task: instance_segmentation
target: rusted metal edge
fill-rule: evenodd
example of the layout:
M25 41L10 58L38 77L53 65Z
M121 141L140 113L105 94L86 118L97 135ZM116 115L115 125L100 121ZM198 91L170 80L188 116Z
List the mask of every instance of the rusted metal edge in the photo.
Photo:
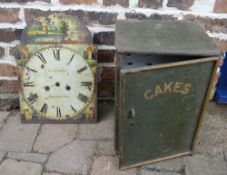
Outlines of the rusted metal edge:
M122 98L123 95L122 94L124 94L124 89L123 87L125 83L122 81L124 81L124 77L121 76L121 71L120 73L121 69L119 72L119 82L120 82L119 86L119 90L121 89L121 93L119 92L119 121L118 119L119 125L119 134L118 132L119 140L118 147L120 155L119 153L119 167L121 164L121 162L123 158L123 144L124 146L123 132L120 131L123 130L124 123L122 122L124 121L122 115L123 117L122 112L122 106L124 103L124 98ZM122 61L122 55L119 57L121 57L120 61ZM121 63L122 62L118 63L121 64Z
M194 139L193 137L191 148L192 146L192 150L193 152L195 148L198 143L198 139L199 133L201 129L202 123L204 121L206 108L208 104L209 100L209 98L211 91L213 87L213 82L216 76L218 67L219 67L219 65L218 58L219 60L218 56L216 60L214 60L215 62L215 66L214 64L212 73L207 90L203 105L202 106L200 113L199 121L198 121L194 136Z
M198 59L186 61L181 61L172 63L168 63L155 65L149 66L138 68L132 68L121 70L122 75L123 74L127 74L139 72L143 72L152 70L157 69L167 68L176 67L187 65L200 63L212 61L218 60L218 57L206 57L204 58Z
M186 152L177 154L161 158L152 160L148 160L143 162L138 163L127 166L122 166L122 167L120 166L121 171L122 170L135 167L143 165L157 162L171 159L176 158L181 156L190 155L192 154L192 151L188 151Z
M116 53L115 56L116 67L115 68L115 81L116 79L115 88L115 93L116 91L115 96L115 149L118 153L119 151L119 126L120 110L120 57L122 57L122 56Z
M181 52L178 51L180 50L168 50L168 52L163 54L164 55L169 55L174 56L172 55L181 56L192 56L205 57L209 57L218 56L222 53L219 51L213 51L208 52L207 50L201 51L199 51L193 50L193 53L186 52L188 51L186 50L181 50ZM148 52L140 51L139 53L144 54L148 54L161 55L159 54L163 52L161 50L159 51L152 51ZM122 50L118 48L117 47L117 52L120 53L135 53L135 51L136 50ZM139 52L136 52L137 53Z

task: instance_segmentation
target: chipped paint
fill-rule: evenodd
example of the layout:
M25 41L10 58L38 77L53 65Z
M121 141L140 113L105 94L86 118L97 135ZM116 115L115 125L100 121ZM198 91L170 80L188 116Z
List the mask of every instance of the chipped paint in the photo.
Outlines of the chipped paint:
M81 25L81 22L76 18L72 16L64 14L65 13L48 13L44 16L41 16L34 19L32 24L28 25L24 31L21 38L21 42L26 44L29 43L53 43L57 42L72 43L91 43L91 38L88 29L83 25Z
M33 22L26 27L22 34L20 51L22 56L17 60L19 76L21 81L20 100L20 106L22 117L22 121L27 122L53 122L51 123L62 122L76 123L83 122L96 122L97 118L96 113L96 85L95 81L97 63L95 58L96 52L96 47L91 42L91 36L89 30L75 17L62 13L55 13L47 12L45 15L34 18ZM43 100L39 101L34 105L27 100L28 99L31 88L26 90L24 81L24 77L29 76L27 77L31 82L30 77L35 78L26 71L28 65L36 66L37 63L33 65L34 55L50 50L56 49L57 47L59 50L59 56L62 49L66 51L74 53L73 56L77 60L84 63L90 72L90 76L95 80L92 84L93 89L88 92L90 92L89 101L79 109L73 109L70 114L66 113L63 117L62 112L58 112L56 117L53 111L46 114L40 112L43 106L36 107L40 104L44 104ZM64 109L65 102L61 98L61 96L55 95L56 100L59 100L59 103L51 101L52 96L47 92L40 94L39 93L40 99L44 93L46 103L48 103L48 98L51 105L58 109ZM67 84L69 82L73 88L77 83L72 77L73 73L79 68L72 64L73 68L67 75L72 75L65 79L61 79L61 83ZM76 107L77 96L69 96L67 100L71 101ZM48 64L48 60L54 59L52 54L48 54L44 56L46 60L45 64ZM51 81L50 79L43 81L44 78L36 77L37 82L44 83L44 88L47 81ZM53 61L49 64L58 64ZM41 68L38 65L36 72ZM61 56L65 58L68 56ZM81 104L77 106L80 107ZM34 90L36 86L34 86Z

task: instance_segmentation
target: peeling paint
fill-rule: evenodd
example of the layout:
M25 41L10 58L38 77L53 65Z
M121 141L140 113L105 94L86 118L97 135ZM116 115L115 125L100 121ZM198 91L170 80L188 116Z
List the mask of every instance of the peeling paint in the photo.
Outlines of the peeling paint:
M0 76L0 80L18 80L18 77L16 76Z
M208 30L207 33L210 37L215 38L217 38L221 40L227 41L227 34L223 33L209 32Z
M214 4L215 4L215 0L195 0L194 3L190 9L191 10L197 12L213 12Z

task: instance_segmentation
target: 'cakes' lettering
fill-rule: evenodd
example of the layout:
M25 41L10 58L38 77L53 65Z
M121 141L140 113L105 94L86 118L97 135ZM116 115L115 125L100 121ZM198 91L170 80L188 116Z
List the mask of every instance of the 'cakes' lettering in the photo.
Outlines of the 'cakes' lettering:
M154 90L153 88L149 89L144 92L144 96L145 100L150 100L154 98L155 97L166 94L167 93L179 93L183 95L187 95L190 91L191 87L191 84L177 81L175 82L166 82L162 84L159 84L154 87Z

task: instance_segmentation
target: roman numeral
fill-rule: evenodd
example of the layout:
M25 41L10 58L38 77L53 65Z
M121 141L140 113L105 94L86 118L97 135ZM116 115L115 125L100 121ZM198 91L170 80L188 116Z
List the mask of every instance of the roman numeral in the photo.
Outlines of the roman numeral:
M26 67L27 70L37 73L37 71L28 67Z
M75 55L76 54L73 54L69 62L67 63L70 64L71 63Z
M85 66L83 67L77 71L77 73L81 73L87 69L89 67Z
M70 105L72 110L75 112L77 112L75 108L71 105Z
M57 118L61 118L62 117L60 107L58 107L56 108L57 112Z
M43 55L41 54L43 53L37 53L37 56L45 65L46 61Z
M60 50L58 49L53 49L53 53L55 60L60 61Z
M38 100L38 95L36 94L30 93L30 96L27 98L30 103L32 104Z
M89 87L92 86L92 82L90 81L83 81L82 83L81 81L81 86Z
M41 113L46 114L48 106L46 103L44 103L40 111Z
M23 83L23 86L28 87L34 87L34 82L27 82Z
M79 92L78 98L79 100L85 103L87 103L89 99L87 96L80 93Z

